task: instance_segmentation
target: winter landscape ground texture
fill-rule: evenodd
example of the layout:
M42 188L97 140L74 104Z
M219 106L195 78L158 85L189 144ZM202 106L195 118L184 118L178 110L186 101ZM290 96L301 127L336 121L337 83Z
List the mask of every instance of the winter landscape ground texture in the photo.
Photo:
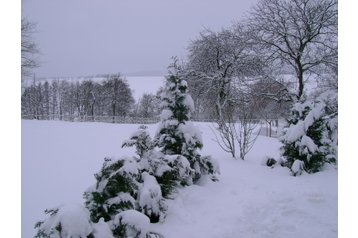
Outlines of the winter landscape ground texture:
M214 141L210 123L195 123L202 130L204 147L201 154L212 156L219 161L221 174L218 182L203 180L200 185L195 185L181 189L173 200L168 201L169 209L164 223L152 224L151 229L169 238L183 237L206 238L242 237L246 238L271 237L299 238L306 237L322 237L329 238L338 236L338 211L337 168L327 166L322 172L296 177L291 176L288 169L281 167L270 168L261 163L266 156L279 157L280 142L275 138L260 136L244 161L231 159L229 154L222 151ZM134 155L134 148L121 148L121 143L128 138L140 125L126 124L89 123L22 120L22 237L26 238L35 236L34 224L44 217L43 210L63 204L83 203L82 195L84 191L95 183L94 174L99 171L105 157L119 157L123 155ZM149 125L148 128L153 136L158 125Z

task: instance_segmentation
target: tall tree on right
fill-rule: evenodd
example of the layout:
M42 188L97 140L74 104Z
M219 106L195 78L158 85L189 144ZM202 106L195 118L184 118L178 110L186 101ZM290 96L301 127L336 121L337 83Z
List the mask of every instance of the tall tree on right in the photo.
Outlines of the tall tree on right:
M263 53L267 56L265 59L273 64L278 63L281 67L284 65L294 70L298 85L298 89L295 100L300 100L304 92L304 86L308 73L312 73L319 74L323 68L337 73L338 39L338 17L337 0L261 0L251 13L248 24L256 42L262 46Z

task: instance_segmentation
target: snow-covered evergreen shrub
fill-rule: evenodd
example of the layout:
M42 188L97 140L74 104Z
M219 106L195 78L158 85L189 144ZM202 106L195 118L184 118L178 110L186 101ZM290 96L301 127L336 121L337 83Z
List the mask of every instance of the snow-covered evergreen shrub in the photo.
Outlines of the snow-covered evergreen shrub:
M179 178L178 173L179 168L176 168L177 163L173 163L168 161L168 156L160 152L153 150L146 154L146 155L140 162L142 166L147 172L155 177L161 189L162 195L165 198L169 198L174 189L180 182L181 178Z
M116 215L115 219L111 222L114 236L116 237L133 238L164 238L164 236L158 233L154 232L150 230L150 221L148 217L142 213L135 210L126 210Z
M174 163L169 157L161 152L156 150L154 146L154 142L152 142L151 138L145 128L142 125L137 132L133 133L130 139L124 142L122 146L130 147L134 146L139 157L138 162L143 172L146 172L154 176L160 185L163 197L168 198L172 192L174 187L179 184L181 179L178 175L179 168L174 167L179 163Z
M135 209L136 205L136 198L138 191L139 184L138 181L140 177L140 171L137 163L134 159L128 158L124 158L113 161L110 159L106 159L100 172L94 175L97 181L96 185L84 193L86 207L88 208L91 214L91 220L96 222L103 217L106 222L113 219L115 215L122 211L130 209Z
M212 175L214 180L215 174L219 171L212 159L208 156L202 157L197 151L203 147L201 133L197 129L190 121L191 113L194 109L194 104L192 99L187 90L187 84L180 72L180 69L175 62L171 68L173 70L166 79L166 83L164 89L161 94L161 102L160 107L162 111L160 116L161 120L155 139L156 146L158 146L163 154L168 155L182 155L190 164L185 163L183 158L177 156L175 161L168 157L166 158L174 167L181 166L173 170L181 172L174 174L172 173L168 175L169 178L163 181L161 185L166 187L170 190L172 185L174 185L173 180L176 180L185 185L188 185L199 180L202 175ZM189 165L190 169L182 170ZM189 177L179 177L182 175Z
M121 212L115 216L112 223L114 236L117 237L146 238L146 235L148 231L150 222L149 218L142 213L135 210L127 210L122 212Z
M303 161L303 169L309 173L314 173L320 171L325 163L335 163L337 159L337 133L338 129L337 118L338 113L336 105L337 101L337 93L324 93L315 100L311 101L299 102L294 105L291 111L291 116L288 120L288 126L283 130L284 134L281 138L282 144L283 142L282 153L283 157L287 160L287 166L295 173L292 168L296 160Z
M292 165L291 167L291 171L293 176L301 175L304 169L304 161L299 160L295 160Z
M113 220L116 215L120 212L131 209L137 210L142 212L148 216L152 222L157 222L164 217L165 206L159 185L155 177L150 175L146 170L141 168L141 164L133 158L123 158L113 162L107 158L100 173L96 174L97 184L86 192L85 191L86 207L91 211L91 219L96 222L102 217L106 221Z
M138 200L139 210L143 213L149 217L151 222L157 222L164 217L164 212L166 209L163 199L160 185L158 183L155 177L151 175L147 172L142 172L142 178L143 182L140 187L137 200Z
M99 223L93 223L93 234L94 238L114 238L112 231L109 226L109 224L105 222L103 218L99 218L101 219L97 222Z
M138 130L131 135L130 139L127 140L123 142L122 147L128 147L135 146L136 150L136 152L140 158L143 158L144 154L147 152L152 150L153 148L153 144L149 134L146 130L148 128L144 125L141 125Z
M81 238L94 237L92 233L93 229L92 224L88 210L81 205L64 205L57 208L46 210L45 213L49 216L43 221L38 222L34 227L38 229L37 233L36 238L59 238L63 237L74 238L76 237Z

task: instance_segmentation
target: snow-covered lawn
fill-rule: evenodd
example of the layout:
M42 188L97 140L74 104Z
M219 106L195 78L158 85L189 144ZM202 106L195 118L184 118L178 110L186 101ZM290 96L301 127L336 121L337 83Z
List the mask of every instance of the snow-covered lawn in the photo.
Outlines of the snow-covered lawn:
M259 136L255 145L245 161L233 160L214 143L210 123L196 123L203 133L204 146L202 155L211 155L219 161L221 170L220 182L205 181L201 184L181 189L174 200L168 201L169 207L164 224L154 224L152 228L169 238L184 237L193 238L256 237L294 238L311 237L338 237L338 213L337 170L331 167L322 172L312 175L303 174L299 177L292 177L286 168L277 167L272 169L261 164L265 156L278 157L280 144L277 139ZM121 148L121 143L137 129L139 125L129 125L98 123L80 123L45 121L34 121L22 120L22 238L33 237L35 233L34 226L35 222L43 218L43 210L65 203L83 203L82 194L87 188L95 183L94 174L100 170L104 157L110 156L133 155L135 151L131 148ZM149 131L154 135L157 125L149 125Z

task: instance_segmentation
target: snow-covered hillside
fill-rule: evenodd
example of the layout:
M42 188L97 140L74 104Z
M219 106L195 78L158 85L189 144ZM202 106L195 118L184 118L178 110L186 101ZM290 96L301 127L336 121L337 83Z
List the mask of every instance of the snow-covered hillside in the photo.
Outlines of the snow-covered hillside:
M169 209L165 222L161 224L153 224L152 229L162 234L167 238L186 237L190 238L239 237L247 238L270 237L300 238L305 237L338 237L338 211L337 170L331 166L322 172L310 175L304 174L299 177L292 177L286 168L276 167L272 169L261 164L265 156L278 157L280 144L277 139L260 136L245 161L233 160L214 143L210 123L197 123L203 134L204 149L202 155L211 155L219 161L221 170L220 182L203 181L200 186L196 185L182 189L177 195L176 199L168 201ZM34 223L44 217L43 210L65 203L83 203L82 194L87 188L95 183L93 174L99 171L106 156L118 157L122 155L134 155L133 148L121 148L121 144L140 125L95 123L78 123L47 121L34 121L22 120L22 237L26 238L35 236ZM149 125L149 131L154 134L158 125Z

